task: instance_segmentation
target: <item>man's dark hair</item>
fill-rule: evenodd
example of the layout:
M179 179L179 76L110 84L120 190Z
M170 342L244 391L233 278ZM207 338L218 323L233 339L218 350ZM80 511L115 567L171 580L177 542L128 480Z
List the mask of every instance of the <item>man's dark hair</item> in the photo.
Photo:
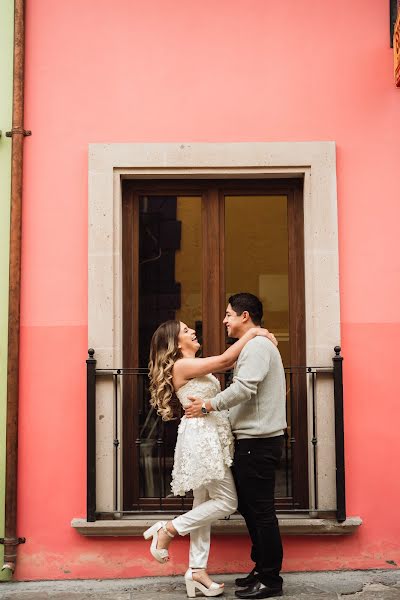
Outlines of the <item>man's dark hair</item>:
M248 312L251 319L255 325L261 325L263 314L263 306L261 301L254 295L250 293L239 293L232 295L229 299L229 303L237 315L241 315L244 311Z

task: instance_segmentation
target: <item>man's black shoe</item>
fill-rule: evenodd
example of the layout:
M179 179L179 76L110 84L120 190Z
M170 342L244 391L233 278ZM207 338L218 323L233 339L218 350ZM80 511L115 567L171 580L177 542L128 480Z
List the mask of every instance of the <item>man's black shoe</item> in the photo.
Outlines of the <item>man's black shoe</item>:
M272 588L261 583L262 582L257 581L256 583L243 590L235 591L235 596L239 598L246 599L261 599L273 597L282 596L283 595L282 588Z
M254 569L245 577L236 578L235 581L235 585L239 587L246 587L251 586L257 582L258 581L255 569Z

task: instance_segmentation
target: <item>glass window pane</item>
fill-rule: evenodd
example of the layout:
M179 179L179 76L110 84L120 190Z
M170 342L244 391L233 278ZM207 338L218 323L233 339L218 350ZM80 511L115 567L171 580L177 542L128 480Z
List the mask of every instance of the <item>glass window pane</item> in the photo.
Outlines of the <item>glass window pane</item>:
M264 304L264 325L275 334L279 342L279 349L285 366L290 365L290 354L288 272L288 243L287 196L260 196L225 196L225 279L226 303L230 295L240 292L250 292L259 297ZM291 448L287 435L285 447L280 467L276 474L276 497L286 497L292 495ZM290 437L290 402L287 403L288 432Z
M170 319L177 319L196 329L200 340L202 324L201 219L201 197L157 196L142 196L139 200L139 337L138 341L139 367L146 368L148 364L151 337L159 324ZM162 498L171 495L170 484L178 420L162 423L149 403L147 380L141 391L141 399L138 403L139 408L139 441L140 489L140 497L145 498L157 497Z
M289 343L289 307L288 284L288 238L287 215L287 196L225 196L225 280L226 300L233 294L242 291L253 293L262 300L264 307L264 325L276 335L284 364L288 365L290 360Z

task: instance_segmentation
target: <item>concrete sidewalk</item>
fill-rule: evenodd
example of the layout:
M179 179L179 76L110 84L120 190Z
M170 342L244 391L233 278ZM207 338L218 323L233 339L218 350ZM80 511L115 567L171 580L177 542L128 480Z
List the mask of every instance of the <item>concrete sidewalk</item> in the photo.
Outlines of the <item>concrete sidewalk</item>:
M0 584L0 600L7 600L178 600L186 598L186 592L182 576L163 578L146 578L123 580L83 580L27 582L9 582ZM284 599L289 600L400 600L400 569L391 570L326 572L314 573L284 573ZM215 576L216 581L225 581L226 587L225 593L221 598L228 600L234 600L234 575ZM198 598L203 597L198 593Z

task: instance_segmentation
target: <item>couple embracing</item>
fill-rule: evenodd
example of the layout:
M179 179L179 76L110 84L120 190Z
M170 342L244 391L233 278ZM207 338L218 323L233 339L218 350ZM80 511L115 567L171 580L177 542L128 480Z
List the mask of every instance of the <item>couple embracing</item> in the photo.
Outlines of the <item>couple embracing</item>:
M172 400L176 395L186 412L178 428L171 487L174 495L183 495L191 489L194 497L192 510L167 522L159 521L144 533L145 539L152 538L150 552L159 563L168 561L168 546L176 535L190 535L189 567L185 576L188 597L195 597L196 589L208 597L222 595L224 586L212 581L207 573L211 525L215 520L231 515L238 508L245 520L252 543L251 558L255 565L250 574L234 581L240 589L234 593L239 598L261 599L282 595L282 545L274 503L275 472L281 456L286 425L285 408L285 375L275 336L261 327L263 312L262 302L252 294L240 293L230 297L224 320L228 336L239 339L221 355L204 358L194 357L200 346L192 329L178 321L166 321L153 334L150 353L150 380L151 402L164 421L173 418ZM213 373L231 368L235 363L233 381L223 392Z

